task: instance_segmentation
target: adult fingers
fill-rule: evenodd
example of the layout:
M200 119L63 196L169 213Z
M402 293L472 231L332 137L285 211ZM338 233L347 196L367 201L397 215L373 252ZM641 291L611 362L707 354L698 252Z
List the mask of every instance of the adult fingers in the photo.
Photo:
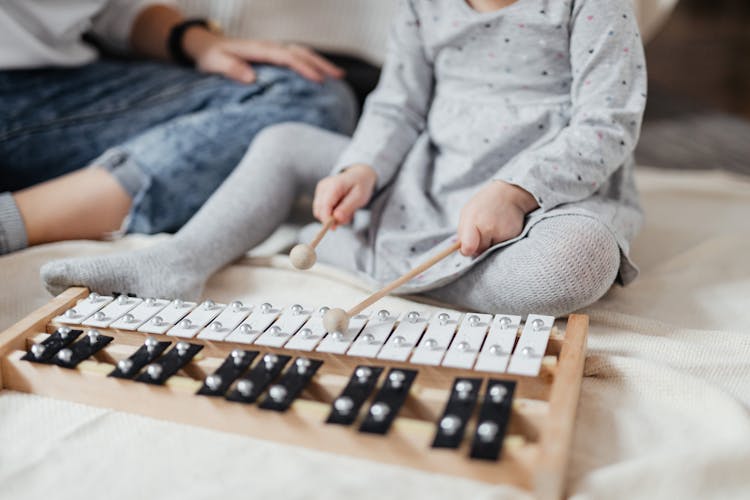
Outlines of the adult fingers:
M243 83L251 83L255 81L255 73L247 62L230 54L218 53L214 57L214 61L205 70L211 72L221 74L230 79Z
M279 62L277 64L286 66L308 79L319 83L324 80L325 75L305 54L294 52L288 49L283 49L283 52L278 57Z
M288 47L272 42L267 42L251 40L239 40L228 46L231 51L251 62L264 63L288 67L306 78L320 83L324 77L323 73L314 65L303 57L299 51L295 52Z
M305 46L293 45L289 47L293 52L297 53L313 66L326 75L335 78L340 78L344 76L345 72L344 70L319 54Z

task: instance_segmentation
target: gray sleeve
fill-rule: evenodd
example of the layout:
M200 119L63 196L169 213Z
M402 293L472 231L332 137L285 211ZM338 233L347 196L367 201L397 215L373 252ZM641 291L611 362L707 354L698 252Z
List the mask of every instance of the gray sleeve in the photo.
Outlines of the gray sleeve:
M363 113L351 143L335 165L334 174L351 165L358 163L370 165L378 174L377 188L381 188L391 180L398 170L406 155L424 129L429 105L432 98L433 80L432 65L425 54L421 33L422 27L412 2L408 0L401 0L390 30L386 59L378 85L366 102Z
M517 155L503 170L514 174L500 174L497 178L519 186L531 193L544 211L565 203L576 202L590 197L632 154L637 142L646 101L647 81L643 46L630 0L575 0L571 17L570 53L573 78L571 90L572 108L570 123L553 140Z
M110 0L93 20L91 31L96 36L110 49L123 53L130 51L130 36L133 25L137 17L144 9L153 5L163 5L174 6L176 2L172 0Z

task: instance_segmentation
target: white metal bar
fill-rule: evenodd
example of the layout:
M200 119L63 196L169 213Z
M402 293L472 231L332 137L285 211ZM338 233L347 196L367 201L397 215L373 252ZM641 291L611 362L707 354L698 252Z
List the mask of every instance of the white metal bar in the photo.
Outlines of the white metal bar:
M441 310L433 314L426 331L413 353L410 360L411 363L435 366L439 365L458 327L462 314L455 311Z
M300 328L310 317L312 311L298 304L296 304L287 308L281 315L274 324L269 327L255 342L255 344L274 347L283 347L287 342Z
M540 370L542 360L545 354L548 341L554 321L554 317L537 315L529 315L527 319L522 332L512 356L508 368L508 373L529 376L537 376Z
M289 349L309 352L314 350L317 345L326 336L326 331L323 325L322 318L325 308L321 311L315 312L310 318L292 337L287 343L285 347Z
M158 334L163 334L168 330L176 323L192 311L197 304L193 302L187 302L177 299L169 303L164 309L138 328L139 332Z
M223 341L253 310L253 305L246 305L239 301L234 301L227 306L214 320L198 333L197 338L216 341Z
M133 309L110 325L111 328L127 331L134 331L164 309L171 301L164 299L146 299Z
M378 359L384 359L396 361L406 361L418 342L422 334L425 330L431 317L429 313L413 311L402 314L398 325L378 354Z
M466 315L442 362L442 366L467 369L471 369L480 350L492 319L492 315L482 314L472 314Z
M516 339L521 320L520 316L497 314L493 319L491 326L483 347L479 354L475 368L478 371L484 371L498 373L502 373L506 370Z
M101 296L92 293L87 297L78 301L75 306L67 310L61 315L54 318L53 321L72 325L79 325L96 312L103 308L114 299L110 296Z
M129 297L125 295L120 295L114 300L82 322L83 325L98 328L105 328L109 326L117 320L140 304L143 299Z
M347 355L371 358L375 357L388 338L396 322L397 316L393 315L387 310L383 309L374 314L360 334L347 351Z
M328 333L317 346L316 351L339 354L344 354L366 324L368 322L369 316L363 314L353 317L350 321L348 331L344 334L337 333L335 334Z
M254 309L250 315L226 337L225 341L252 344L276 319L282 311L269 304L264 303Z

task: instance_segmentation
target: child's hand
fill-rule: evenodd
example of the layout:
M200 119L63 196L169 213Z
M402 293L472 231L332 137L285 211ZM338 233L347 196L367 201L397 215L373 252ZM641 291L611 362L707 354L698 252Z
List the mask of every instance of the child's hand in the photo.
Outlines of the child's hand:
M492 181L482 188L463 208L461 212L458 230L458 236L461 243L461 253L466 256L474 256L494 245L518 236L523 231L525 215L539 207L532 195L520 187L500 181Z
M372 196L377 180L377 174L369 165L358 164L350 167L339 174L322 179L317 185L313 202L313 215L322 222L327 221L332 215L336 221L336 225L347 224L351 221L356 210L366 205Z

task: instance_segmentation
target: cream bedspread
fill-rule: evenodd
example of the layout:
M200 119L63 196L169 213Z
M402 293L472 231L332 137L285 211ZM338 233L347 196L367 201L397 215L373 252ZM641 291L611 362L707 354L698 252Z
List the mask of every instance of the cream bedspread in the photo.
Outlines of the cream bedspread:
M649 221L632 251L643 272L640 279L629 288L612 290L602 301L585 311L593 317L567 490L573 498L667 498L671 499L750 498L750 185L750 180L713 172L687 173L640 170L638 176ZM177 499L246 497L261 498L522 498L513 490L331 455L8 391L0 393L0 498L173 498ZM210 283L206 294L217 300L240 298L286 303L291 301L316 303L322 289L331 304L348 305L364 292L354 280L324 267L303 275L286 268L283 258L242 261L218 274ZM99 253L149 244L154 238L130 237L116 243L73 242L40 247L0 259L0 329L49 300L37 277L39 265L53 257ZM388 298L389 306L401 311L408 307L404 299ZM268 252L283 238L265 245Z

